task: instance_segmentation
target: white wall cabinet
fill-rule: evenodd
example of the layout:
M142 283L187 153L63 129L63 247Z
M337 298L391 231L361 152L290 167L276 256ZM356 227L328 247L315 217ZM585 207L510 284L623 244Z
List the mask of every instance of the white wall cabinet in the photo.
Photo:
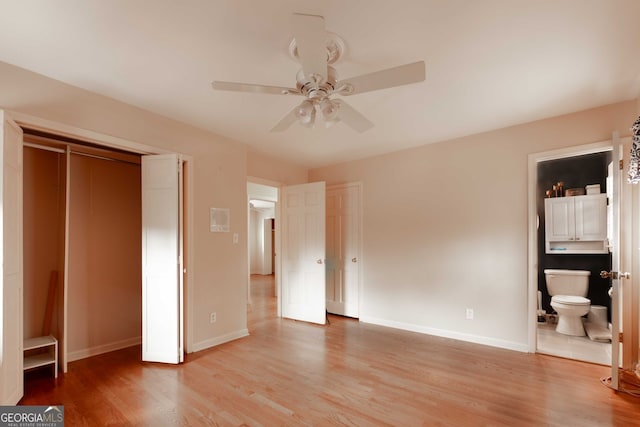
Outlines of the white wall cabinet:
M550 254L575 253L608 253L607 226L607 197L605 193L601 194L554 198L545 198L545 231L546 253Z

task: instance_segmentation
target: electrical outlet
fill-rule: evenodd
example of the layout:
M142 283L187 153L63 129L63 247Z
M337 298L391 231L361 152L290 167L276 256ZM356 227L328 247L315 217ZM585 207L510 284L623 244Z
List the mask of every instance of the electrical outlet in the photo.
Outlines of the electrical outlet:
M474 310L470 308L467 308L466 311L466 319L469 320L473 320L474 318Z
M216 322L217 318L216 312L212 312L211 314L210 312L210 323L212 323L212 324Z

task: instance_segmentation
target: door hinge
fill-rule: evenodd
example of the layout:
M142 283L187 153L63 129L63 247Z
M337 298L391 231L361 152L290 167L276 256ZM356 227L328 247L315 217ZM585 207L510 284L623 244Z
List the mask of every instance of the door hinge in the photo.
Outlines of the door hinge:
M620 159L619 162L619 169L622 170L623 170L623 166L624 162L623 159Z
M619 343L623 343L623 334L621 331L618 335L618 341Z

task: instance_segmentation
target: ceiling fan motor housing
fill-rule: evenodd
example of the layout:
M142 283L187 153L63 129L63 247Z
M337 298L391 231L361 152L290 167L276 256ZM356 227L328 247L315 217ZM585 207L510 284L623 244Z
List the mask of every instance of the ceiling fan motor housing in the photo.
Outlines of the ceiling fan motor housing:
M297 82L296 86L302 95L310 99L316 99L321 100L329 96L335 89L337 78L336 70L332 67L328 65L327 70L327 76L323 76L315 74L309 76L305 75L302 69L298 71L296 78Z

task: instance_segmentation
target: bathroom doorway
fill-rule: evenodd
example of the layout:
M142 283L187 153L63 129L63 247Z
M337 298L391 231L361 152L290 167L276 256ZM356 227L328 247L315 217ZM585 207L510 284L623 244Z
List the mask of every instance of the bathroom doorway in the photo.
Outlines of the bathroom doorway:
M612 146L610 141L535 155L530 161L530 178L536 194L530 196L530 210L533 224L530 236L530 265L530 295L536 303L530 320L533 331L533 349L539 353L606 365L611 365L612 356L611 333L611 299L609 295L610 281L600 277L600 271L611 271L611 254L608 248L608 240L611 236L611 204L606 206L606 199L611 200L612 172ZM582 203L584 198L567 199L580 194L601 199L601 210L609 212L599 228L604 235L599 243L576 242L581 238L571 236L566 243L549 242L545 217L545 204L578 202ZM588 290L585 296L589 301L585 310L588 314L581 318L584 326L584 337L556 331L559 317L551 302L551 296L547 290L545 270L575 270L588 272ZM545 202L546 198L563 198L563 200ZM576 214L577 210L571 210L570 216Z

